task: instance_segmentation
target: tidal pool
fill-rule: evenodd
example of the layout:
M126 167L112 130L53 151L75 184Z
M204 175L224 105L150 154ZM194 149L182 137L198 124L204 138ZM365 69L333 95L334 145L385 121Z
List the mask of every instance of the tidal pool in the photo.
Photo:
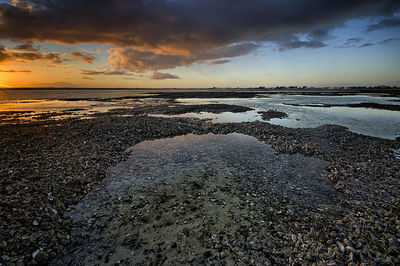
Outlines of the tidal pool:
M290 235L296 223L301 225L303 219L316 219L321 216L336 217L339 211L334 187L324 176L327 163L321 160L300 155L276 154L272 148L253 137L239 134L219 135L210 134L199 136L190 134L173 138L142 142L130 148L130 155L128 159L109 169L109 178L100 186L92 191L70 213L78 224L73 232L71 244L53 261L53 265L78 264L86 265L101 264L111 265L117 264L203 264L211 261L229 263L249 263L256 253L258 260L266 263L275 257L261 254L259 247L267 247L273 250L285 250L278 236Z

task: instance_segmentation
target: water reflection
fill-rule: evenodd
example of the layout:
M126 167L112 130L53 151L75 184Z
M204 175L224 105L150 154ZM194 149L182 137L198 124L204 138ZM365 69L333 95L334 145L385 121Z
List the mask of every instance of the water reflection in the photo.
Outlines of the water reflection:
M72 101L66 100L38 100L0 101L0 122L6 123L9 121L28 121L34 119L48 118L55 119L61 119L78 117L79 118L88 118L88 116L97 113L104 113L114 109L125 108L133 108L145 106L150 106L163 104L167 103L165 99L144 98L142 99L127 99L103 101L101 100L76 100Z
M400 112L367 108L341 107L319 107L293 106L287 104L298 104L302 105L311 104L355 104L365 102L372 102L382 104L392 104L399 105L400 102L395 102L399 98L391 97L383 97L363 95L353 96L315 96L293 95L272 95L267 98L236 99L232 98L228 99L179 99L180 104L204 104L211 103L239 105L254 108L254 112L241 114L243 122L252 121L261 119L255 115L258 111L266 111L272 109L287 113L289 118L279 119L271 119L268 123L294 128L311 128L326 124L335 124L343 126L354 132L361 134L383 138L394 139L400 136ZM212 118L214 122L232 122L217 115L211 115L208 117L206 115L188 114L192 117L202 118ZM229 114L232 116L237 114Z
M179 104L227 104L238 105L253 108L253 112L237 113L226 112L219 114L215 114L207 112L182 114L169 116L163 115L153 115L161 117L190 117L202 119L208 119L215 123L242 122L250 122L262 119L257 112L273 109L278 111L287 113L289 117L282 119L271 119L268 123L294 128L310 128L326 124L335 124L343 126L354 132L366 135L390 139L394 139L400 136L400 112L356 107L322 107L326 105L335 105L356 104L365 102L383 104L400 105L399 98L368 95L335 96L323 95L319 96L305 95L267 94L252 98L236 98L178 99ZM42 115L56 119L72 117L84 117L97 112L106 112L113 109L122 108L134 108L140 106L150 106L168 103L167 99L149 98L100 100L104 98L147 95L161 91L137 90L130 91L122 90L97 91L89 90L78 90L42 91L14 91L5 93L0 100L0 112L19 111L31 111L35 113L20 115L9 115L1 121L31 119ZM86 97L92 100L62 100L60 99ZM58 116L50 115L51 112L65 112L69 112ZM309 107L300 105L315 105L319 107ZM76 109L73 111L67 110Z
M214 123L233 123L248 122L261 121L262 119L260 115L255 111L248 111L243 113L239 113L225 112L218 114L206 112L194 113L188 113L175 115L153 114L149 115L155 117L172 118L181 118L185 117L203 119L209 120Z

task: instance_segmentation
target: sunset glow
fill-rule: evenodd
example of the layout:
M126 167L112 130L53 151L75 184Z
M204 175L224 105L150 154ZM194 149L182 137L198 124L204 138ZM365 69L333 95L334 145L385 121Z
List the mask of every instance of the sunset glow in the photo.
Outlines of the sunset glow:
M9 88L10 86L0 83L0 88Z
M0 0L0 266L5 265L400 265L400 0L35 0Z
M335 1L334 5L331 1L256 1L252 4L245 1L176 1L157 0L151 1L97 1L95 5L88 1L56 1L54 5L49 2L38 1L0 0L0 86L7 87L214 87L284 86L288 85L311 86L386 85L400 85L400 5L393 1Z

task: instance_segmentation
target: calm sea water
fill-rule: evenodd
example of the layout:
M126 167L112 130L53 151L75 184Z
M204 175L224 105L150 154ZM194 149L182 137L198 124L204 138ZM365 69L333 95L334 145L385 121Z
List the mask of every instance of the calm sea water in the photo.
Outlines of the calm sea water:
M245 113L231 113L213 114L205 112L201 113L190 113L177 116L184 117L194 117L204 119L210 119L214 122L243 122L261 120L260 116L257 112L272 109L282 111L288 114L288 118L282 119L272 119L269 123L295 128L315 127L324 124L335 124L344 126L357 133L383 138L394 139L400 136L400 112L365 108L341 107L317 107L295 106L291 104L305 105L342 104L355 104L365 102L400 105L399 98L374 95L328 96L288 95L284 94L261 94L256 98L237 98L177 99L182 104L194 104L217 103L241 105L256 109ZM0 112L7 111L32 111L40 113L77 109L87 109L83 112L77 112L77 115L83 116L89 112L104 112L116 108L134 108L138 106L164 103L162 99L118 99L106 101L98 101L94 99L105 99L120 98L130 96L143 96L162 91L188 91L183 89L167 90L138 90L14 90L0 90ZM71 101L66 99L76 99Z

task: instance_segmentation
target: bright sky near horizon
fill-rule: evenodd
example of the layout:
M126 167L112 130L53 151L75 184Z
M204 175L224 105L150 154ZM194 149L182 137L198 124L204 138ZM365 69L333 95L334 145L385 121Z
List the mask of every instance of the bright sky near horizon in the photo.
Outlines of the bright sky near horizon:
M290 85L307 86L328 86L379 85L400 86L400 2L395 0L344 1L313 0L303 1L271 0L267 1L193 0L35 0L28 1L12 0L0 0L0 88L19 87L141 87L151 88L176 87L223 87L286 86Z

